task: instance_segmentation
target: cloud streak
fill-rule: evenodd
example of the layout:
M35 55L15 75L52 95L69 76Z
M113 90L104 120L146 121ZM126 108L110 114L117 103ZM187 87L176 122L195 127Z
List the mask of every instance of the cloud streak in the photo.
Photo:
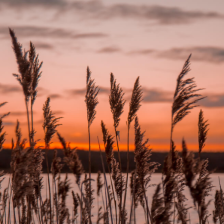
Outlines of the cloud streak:
M3 94L8 94L22 92L22 88L20 86L16 85L4 84L0 84L0 93Z
M207 95L209 96L204 99L200 101L200 105L204 107L211 108L212 106L212 108L216 107L214 108L224 107L224 93L222 94L213 94Z
M57 99L63 97L59 94L51 94L47 97L50 97L50 99Z
M158 89L150 89L143 87L143 103L170 103L170 105L173 101L173 96L174 92L173 91L169 91ZM206 108L213 107L224 107L224 94L206 93L202 94L207 97L202 100L200 100L199 105L202 107L208 107ZM75 96L80 97L78 96L84 97L86 92L86 88L81 88L83 89L78 89L66 90L65 92L70 96ZM107 95L107 97L110 93L110 88L103 87L99 87L100 89L99 94ZM127 88L129 89L123 89L126 97L126 99L128 102L131 98L132 88Z
M27 112L23 111L13 111L15 112L10 112L9 116L17 116L15 117L20 116L27 116ZM36 114L35 110L34 112L33 110L33 114ZM30 113L30 112L29 111L29 113Z
M191 53L192 55L192 60L197 61L203 61L213 63L223 63L224 61L224 48L220 47L204 46L197 46L195 47L178 48L174 48L167 50L163 51L159 51L151 49L146 49L134 50L127 53L127 55L141 55L146 56L151 55L155 57L164 58L174 60L185 60Z
M157 55L158 57L170 59L182 59L180 60L186 59L191 53L192 55L192 60L199 61L205 61L215 63L223 63L224 61L224 48L214 47L192 47L188 48L174 48L166 51L160 52Z
M50 50L54 49L54 46L51 44L39 42L35 42L34 44L36 49L43 49Z
M176 7L168 7L156 5L132 4L124 3L108 5L103 4L103 1L98 0L82 1L72 1L70 2L62 0L19 0L1 0L0 6L6 6L12 8L19 9L26 9L32 7L41 7L44 9L50 9L57 10L60 14L67 13L70 11L74 14L81 16L84 19L106 20L118 18L125 19L134 19L152 21L158 24L166 25L175 24L186 24L194 22L199 20L214 19L223 19L223 15L213 11L209 12L204 12L197 10L192 11L186 10Z
M143 102L148 103L155 103L168 102L172 102L173 92L166 91L155 89L151 89L143 88Z
M3 125L6 126L14 126L15 124L15 122L3 122Z
M65 90L66 93L70 96L76 96L74 97L79 96L85 96L86 92L86 88L81 88L83 89L77 89ZM110 91L110 89L108 88L103 87L99 87L100 91L99 92L100 95L103 94L109 95Z
M39 37L65 39L63 38L69 39L67 38L73 39L102 38L104 38L108 36L107 34L99 32L94 32L80 33L72 31L59 28L54 28L39 26L13 26L15 27L11 27L15 32L18 37L21 38ZM8 27L6 27L2 26L1 28L0 26L0 38L4 39L9 38L9 31ZM48 45L41 43L39 43L39 46L43 48L48 48L48 49L52 47L53 46L48 44Z
M117 47L111 46L112 47L107 47L103 48L96 52L99 53L109 53L107 54L114 53L121 52L121 49Z

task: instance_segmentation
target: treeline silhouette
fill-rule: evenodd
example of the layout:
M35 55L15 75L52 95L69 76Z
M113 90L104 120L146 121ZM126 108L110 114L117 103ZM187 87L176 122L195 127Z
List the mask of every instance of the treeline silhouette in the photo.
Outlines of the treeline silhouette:
M201 159L208 159L209 161L208 170L216 172L224 172L224 152L218 152L214 153L210 152L201 153ZM9 149L3 149L0 153L0 170L4 170L6 172L10 172L11 150ZM99 170L103 173L101 159L99 151L92 151L91 154L92 159L91 164L91 169L95 174ZM89 163L88 160L88 151L84 150L77 150L80 159L86 172L88 172ZM151 161L156 162L163 164L165 158L168 154L168 152L152 152ZM46 156L48 159L48 164L51 165L54 154L54 150L48 150L46 155L46 151L44 148L43 150L45 154L45 158L43 162L43 172L45 173L47 172L46 161ZM57 150L57 156L61 158L61 163L64 164L62 171L64 173L70 173L68 166L64 162L64 155L63 150L59 149L55 149ZM125 172L127 164L127 153L120 151L121 159L122 171ZM130 171L134 170L135 166L134 157L134 152L130 152ZM102 152L104 162L107 173L108 169L106 163L106 157L104 152ZM162 164L156 172L162 172ZM116 159L118 159L118 154L116 150L114 153ZM197 153L195 153L195 158L197 157Z

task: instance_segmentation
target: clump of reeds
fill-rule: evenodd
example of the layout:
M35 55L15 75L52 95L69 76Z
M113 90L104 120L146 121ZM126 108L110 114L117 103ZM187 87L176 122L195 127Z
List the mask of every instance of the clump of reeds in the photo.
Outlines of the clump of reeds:
M130 219L128 223L132 223L132 216L134 216L133 223L137 223L135 208L140 204L144 212L146 224L167 224L179 222L183 224L190 223L188 211L191 207L187 207L184 192L185 187L189 188L190 194L193 200L193 208L197 211L199 224L207 224L209 215L208 206L210 202L206 199L212 188L210 173L207 168L209 160L201 160L201 153L205 145L208 131L208 121L204 119L203 110L199 112L198 131L198 155L195 159L193 152L189 152L183 139L182 144L182 155L177 151L172 137L175 125L185 117L195 107L197 102L203 98L199 93L193 78L183 79L190 69L190 55L186 61L181 72L178 77L172 106L171 121L170 151L164 162L163 169L162 183L158 184L152 198L147 198L147 192L151 178L159 164L151 161L151 150L148 144L148 138L145 139L145 132L141 131L137 114L142 98L142 89L137 78L135 82L129 107L127 122L127 173L126 180L122 175L121 162L119 150L119 134L118 127L125 103L123 90L117 82L112 73L110 77L110 92L109 101L114 123L113 122L118 152L118 162L114 157L114 138L108 131L103 121L101 123L107 165L110 177L110 182L106 177L106 173L99 141L100 159L102 163L104 182L99 171L97 181L98 216L95 223L108 223L126 224L128 219L127 212L126 199L129 170L129 134L132 121L135 120L134 128L135 132L135 153L134 157L135 167L131 174L130 181L131 194ZM33 223L48 224L78 223L87 224L93 223L93 217L91 210L94 205L93 188L93 180L91 176L91 154L90 127L96 115L97 97L99 90L91 76L89 68L87 68L86 89L85 101L87 108L88 133L89 141L89 175L85 174L83 181L84 170L76 148L72 149L62 136L56 130L60 118L56 118L50 108L50 98L47 99L43 107L44 122L43 127L45 134L45 148L49 150L52 137L56 132L64 153L64 162L75 176L76 183L78 187L78 192L71 191L73 203L72 210L67 205L67 199L72 188L67 173L63 181L61 175L63 164L56 151L49 171L48 159L46 158L48 174L48 193L44 199L42 195L43 184L42 167L45 153L37 146L34 138L33 115L33 107L37 94L37 86L41 74L40 69L43 64L39 62L34 45L30 41L30 47L29 51L22 50L22 46L18 41L13 30L9 29L18 66L19 74L13 74L22 86L26 105L29 143L29 147L25 147L26 139L22 139L21 129L18 120L15 128L16 142L12 141L11 174L7 187L0 194L1 205L0 214L0 223L13 223L29 224ZM224 223L224 201L223 192L220 183L220 190L216 191L214 204L213 219L214 223ZM9 114L5 114L0 119L0 150L4 142L6 134L3 130L3 118ZM30 122L28 105L29 99L31 104L30 110L31 114L31 122ZM0 184L2 184L4 172L0 171ZM52 186L50 182L50 170L53 177ZM101 196L102 204L98 203ZM0 107L6 104L2 103Z

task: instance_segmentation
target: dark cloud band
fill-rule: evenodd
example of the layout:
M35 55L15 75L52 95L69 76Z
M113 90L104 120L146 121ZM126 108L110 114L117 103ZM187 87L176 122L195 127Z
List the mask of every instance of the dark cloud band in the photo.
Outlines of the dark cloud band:
M90 19L101 20L117 18L128 19L141 19L155 22L158 24L168 25L171 24L186 24L194 22L198 20L211 19L223 19L223 15L216 12L212 12L192 11L183 10L177 7L168 7L156 5L130 4L125 3L121 4L117 4L107 5L103 4L103 1L98 0L82 1L74 1L68 2L64 0L19 0L1 0L0 6L6 6L14 8L26 9L30 7L41 7L44 9L51 9L60 11L60 14L67 13L70 11L81 17L86 20Z

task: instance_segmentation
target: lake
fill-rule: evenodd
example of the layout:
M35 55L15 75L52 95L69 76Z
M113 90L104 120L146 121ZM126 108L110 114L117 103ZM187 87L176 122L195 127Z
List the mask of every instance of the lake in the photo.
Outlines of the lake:
M220 173L216 173L211 175L212 182L214 186L210 196L207 197L207 201L211 199L212 201L209 206L209 211L211 215L209 218L210 223L213 223L212 218L212 213L214 209L214 196L217 189L219 190L219 184L218 177L220 178L221 184L224 189L224 174ZM190 217L191 221L191 224L198 223L198 215L195 209L194 208L188 189L186 189L185 192L186 197L188 200L186 203L191 207L189 210ZM99 202L99 206L103 206L102 197L97 198L96 191L94 193L94 198L95 198L92 211L93 218L92 219L93 223L96 223L98 210L98 204ZM142 208L140 205L136 210L136 214L137 224L141 224L145 223L144 213ZM75 178L73 174L68 174L68 177L70 181L71 185L71 189L75 192L80 193L79 189L75 183ZM158 173L154 174L153 173L150 184L155 185L162 182L161 181L162 175ZM150 208L151 206L151 198L155 191L155 186L148 187L147 196ZM66 204L69 209L72 209L73 205L73 199L72 201L71 191L69 195L67 198ZM46 197L46 190L47 175L43 174L44 185L45 187L42 191L43 201ZM5 180L2 182L1 189L2 192L7 187L8 183L9 174L8 174L6 175L5 176ZM129 214L131 203L130 191L128 191L127 196L127 200L126 207ZM96 181L92 181L92 186L95 190L96 188ZM96 180L97 174L91 174L91 177ZM65 177L65 174L61 174L62 181ZM107 179L109 184L109 176L107 173ZM129 217L128 215L128 219L129 221Z

